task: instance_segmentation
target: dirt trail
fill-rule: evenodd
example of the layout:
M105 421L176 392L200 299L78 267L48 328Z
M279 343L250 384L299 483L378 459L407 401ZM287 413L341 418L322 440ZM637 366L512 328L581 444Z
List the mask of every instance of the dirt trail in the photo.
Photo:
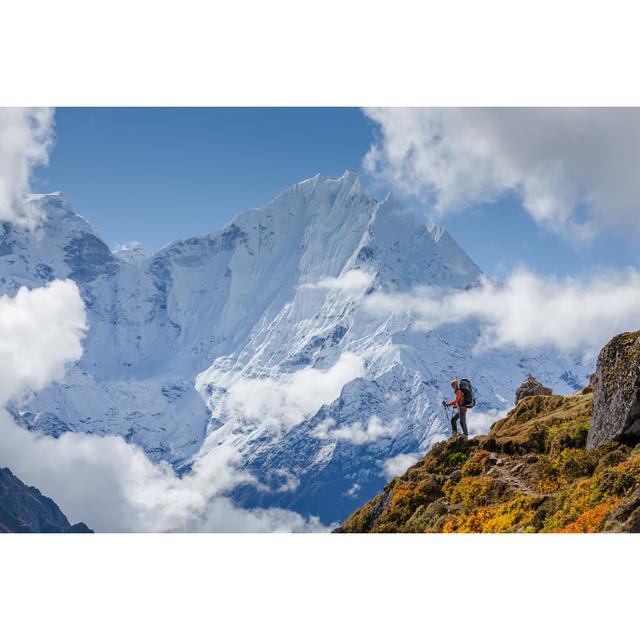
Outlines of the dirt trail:
M522 477L522 472L527 471L531 467L533 463L529 463L524 459L513 459L503 456L498 458L498 463L494 465L488 473L490 476L501 480L507 483L521 493L532 496L538 496L542 495Z

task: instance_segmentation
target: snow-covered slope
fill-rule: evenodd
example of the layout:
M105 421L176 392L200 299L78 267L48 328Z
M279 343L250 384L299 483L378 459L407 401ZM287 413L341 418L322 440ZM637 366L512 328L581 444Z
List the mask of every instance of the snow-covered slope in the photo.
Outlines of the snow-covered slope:
M479 333L473 322L425 333L413 330L410 318L399 310L382 317L369 311L365 300L375 291L405 291L422 284L466 289L477 284L480 270L442 227L422 224L390 197L379 203L366 192L356 174L348 172L339 178L313 177L286 190L266 206L240 214L220 231L172 244L151 256L138 248L112 252L84 219L74 213L60 194L37 196L47 213L45 227L35 235L4 225L0 234L0 293L12 293L21 285L36 286L53 278L71 277L79 284L88 309L90 327L82 359L63 381L15 404L11 409L24 426L54 434L69 430L119 434L143 447L153 459L164 459L187 471L190 460L222 442L233 442L260 483L239 489L234 496L244 504L280 505L321 516L326 523L341 518L382 488L386 471L424 450L448 431L438 408L452 377L467 375L478 389L477 413L507 408L517 385L528 371L561 392L581 383L587 372L579 363L554 354L470 353Z

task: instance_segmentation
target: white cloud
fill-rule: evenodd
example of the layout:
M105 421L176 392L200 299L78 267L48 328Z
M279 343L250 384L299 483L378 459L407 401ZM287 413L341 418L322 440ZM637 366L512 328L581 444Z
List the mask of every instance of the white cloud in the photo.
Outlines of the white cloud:
M361 485L357 483L354 483L345 493L344 495L351 497L357 497L361 489Z
M361 445L371 443L383 438L392 438L399 434L402 430L402 423L397 419L392 421L388 424L383 423L379 416L373 415L366 424L359 421L335 428L335 421L330 418L319 423L311 433L311 436L320 439L324 439L343 440L356 445Z
M237 452L229 447L217 447L200 459L189 474L180 479L168 464L151 462L140 448L127 443L119 437L105 437L76 433L66 433L55 439L29 432L13 424L5 410L0 410L0 464L9 466L15 474L25 482L36 486L46 495L52 497L72 522L82 520L98 531L151 532L174 531L229 531L252 532L289 531L326 531L317 518L306 519L296 513L282 509L266 509L246 510L238 507L224 494L242 482L252 482L251 476L237 469Z
M28 192L31 173L34 167L47 163L50 149L53 142L53 109L43 108L0 108L0 219L34 229L43 216L37 202L23 198Z
M571 109L477 108L381 109L364 110L380 127L380 135L365 157L365 168L404 194L421 199L433 207L436 214L456 212L474 204L490 202L508 193L518 193L524 207L537 222L552 230L576 238L587 238L603 225L618 227L626 232L640 232L640 183L637 179L637 168L640 164L640 109Z
M30 432L17 426L6 411L0 407L0 466L7 466L26 483L36 485L44 494L53 498L72 521L83 520L98 531L319 531L325 529L316 518L306 519L295 513L281 509L244 510L235 506L225 494L240 483L256 481L248 474L238 469L239 454L231 447L217 447L196 461L190 474L179 478L168 463L153 464L140 448L129 444L119 437L103 437L78 433L64 433L57 439ZM75 284L70 281L56 281L43 288L31 290L23 288L12 298L0 297L0 406L12 397L27 390L40 388L63 377L66 365L80 357L86 322L83 301ZM292 478L284 477L285 484L291 486Z
M589 355L598 350L614 335L623 331L638 329L640 314L640 273L633 270L603 274L588 280L542 278L524 269L517 269L502 286L484 278L478 287L469 290L445 291L427 287L400 294L373 293L365 302L365 309L374 314L386 315L401 312L413 319L415 329L428 331L445 324L458 323L473 319L479 322L481 331L476 350L513 347L523 349L550 346L566 352L582 350Z
M276 486L275 491L279 493L293 492L297 490L300 485L300 480L290 470L279 468L274 470L270 475L272 480Z
M416 453L407 453L405 454L399 454L393 457L383 460L381 464L386 478L389 479L404 474L408 468L415 464L420 459L420 455Z
M244 421L267 426L276 429L290 427L313 415L322 405L330 403L338 397L345 384L364 374L364 362L362 358L346 351L333 366L325 370L307 367L277 379L269 378L242 378L230 386L225 402L227 411L238 416Z
M500 410L496 409L491 409L486 412L480 412L474 409L467 412L467 421L468 431L470 436L483 435L487 433L492 425L497 421L505 417L510 409L510 408Z
M320 289L340 291L349 294L357 294L363 292L373 283L374 275L361 270L350 270L342 274L338 277L325 277L313 283L309 283L302 285L303 288L312 289Z
M50 381L61 377L67 364L76 360L82 355L82 342L86 329L86 316L83 302L76 284L72 280L55 281L44 287L32 290L22 287L13 298L6 296L0 296L0 404L4 404L8 399L26 388L35 390L46 386Z

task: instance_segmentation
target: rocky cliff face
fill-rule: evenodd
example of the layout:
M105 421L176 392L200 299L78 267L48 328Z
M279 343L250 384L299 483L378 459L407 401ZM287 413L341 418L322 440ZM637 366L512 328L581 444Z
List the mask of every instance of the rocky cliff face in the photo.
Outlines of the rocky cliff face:
M611 439L637 436L640 432L640 332L622 333L614 338L601 350L598 358L594 394L593 409L587 447L594 448Z
M93 533L83 522L72 525L53 500L41 494L38 489L26 485L22 482L7 468L0 468L0 533Z
M506 418L495 423L487 435L466 440L459 436L437 444L426 456L403 475L390 481L383 492L352 514L337 531L352 532L640 532L640 445L632 446L613 439L589 451L586 447L593 394L588 391L570 396L533 396L522 399Z

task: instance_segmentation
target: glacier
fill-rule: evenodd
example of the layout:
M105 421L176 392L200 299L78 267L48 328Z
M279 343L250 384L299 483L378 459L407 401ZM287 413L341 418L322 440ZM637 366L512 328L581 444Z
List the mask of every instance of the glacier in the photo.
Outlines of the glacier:
M0 227L0 294L14 295L20 286L37 287L57 278L71 278L78 284L87 308L89 327L82 358L68 370L64 381L12 401L9 409L20 426L56 437L67 431L117 435L142 447L153 461L167 460L180 473L187 474L194 460L222 444L233 445L257 482L238 487L231 496L242 506L277 506L320 517L327 524L340 520L383 488L388 461L423 453L450 431L439 403L450 395L450 378L470 377L477 393L476 429L488 428L487 418L507 409L522 378L529 372L561 394L583 387L593 364L552 350L475 352L480 329L473 321L421 332L401 308L382 317L368 311L366 301L373 292L406 292L423 285L458 290L477 286L482 272L446 230L433 222L421 222L391 195L379 202L366 191L357 174L349 171L339 177L314 176L287 189L263 207L242 212L221 229L204 236L177 241L152 254L137 246L111 250L85 218L75 213L61 193L28 196L47 214L40 229L33 233L6 222Z

